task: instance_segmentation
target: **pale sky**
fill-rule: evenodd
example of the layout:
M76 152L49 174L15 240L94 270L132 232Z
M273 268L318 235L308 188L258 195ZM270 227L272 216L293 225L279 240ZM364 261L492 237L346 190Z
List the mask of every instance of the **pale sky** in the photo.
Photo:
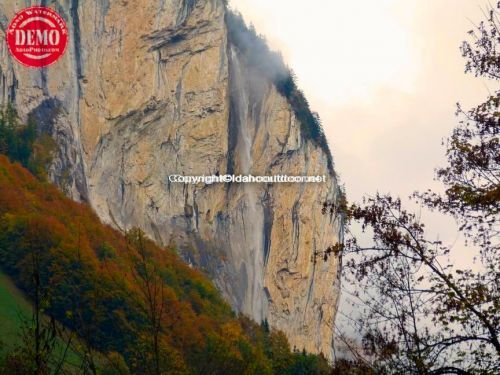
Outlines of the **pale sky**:
M458 122L455 116L456 104L459 100L465 108L481 103L494 86L489 82L464 74L464 63L459 47L474 24L484 19L483 13L489 3L485 0L231 0L232 7L240 11L247 21L254 24L258 32L265 36L272 48L280 50L289 66L295 71L300 87L304 90L313 110L320 114L335 162L336 170L345 186L349 200L359 201L364 194L373 194L378 191L406 197L416 190L437 189L442 185L434 180L434 169L445 164L445 149L441 144ZM438 214L420 211L429 233L454 247L450 258L457 267L470 266L474 253L465 247L454 220ZM348 301L344 295L339 309L349 315ZM341 317L337 324L344 329L350 330Z
M463 73L465 63L458 48L474 24L484 19L483 12L488 4L487 0L271 0L231 0L231 6L242 13L247 22L254 24L258 32L264 35L273 49L281 51L287 63L295 72L313 110L320 113L335 162L337 172L346 187L348 199L359 200L365 194L387 191L405 198L414 191L442 186L433 180L435 168L445 163L445 150L441 143L456 125L455 104L459 101L467 108L482 101L488 94L488 82ZM432 231L442 239L452 242L457 240L456 228L452 220L423 213Z
M333 154L337 169L351 199L359 199L363 193L378 190L396 192L406 196L417 188L424 189L432 184L434 168L443 162L444 151L440 141L449 134L456 122L454 114L456 101L460 101L467 106L480 102L488 93L485 82L464 73L464 61L458 48L474 22L480 21L487 2L483 0L276 0L231 0L232 7L238 10L266 37L273 48L281 51L290 67L294 70L313 110L320 112Z

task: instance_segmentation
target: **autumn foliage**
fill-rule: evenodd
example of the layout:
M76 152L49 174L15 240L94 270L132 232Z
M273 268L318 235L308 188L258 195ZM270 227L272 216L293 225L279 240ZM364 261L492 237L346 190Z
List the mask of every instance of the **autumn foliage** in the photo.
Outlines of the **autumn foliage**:
M292 352L285 337L281 333L272 331L245 318L236 316L222 299L210 281L200 272L189 267L183 263L173 249L162 249L146 238L140 230L135 229L125 234L101 223L96 215L86 204L74 202L66 198L55 187L36 178L20 165L11 163L6 156L0 155L0 266L33 301L32 255L34 251L39 255L40 295L44 296L43 314L54 318L64 327L75 333L78 339L76 348L87 363L85 371L80 369L75 373L101 373L99 368L108 368L108 373L167 374L201 373L205 374L296 373L325 373L329 368L321 357ZM115 368L121 368L120 372L113 372Z

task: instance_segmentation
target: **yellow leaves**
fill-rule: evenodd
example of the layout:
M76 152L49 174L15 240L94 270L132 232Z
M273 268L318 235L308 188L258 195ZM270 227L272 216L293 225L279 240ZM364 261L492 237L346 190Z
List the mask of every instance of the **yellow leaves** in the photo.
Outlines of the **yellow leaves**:
M243 331L240 325L237 321L232 321L225 323L221 328L222 333L222 337L230 343L236 345L236 343L242 339L243 335Z
M135 373L147 373L152 359L160 357L161 366L168 374L201 373L236 373L242 375L249 373L268 374L270 367L264 349L266 333L256 324L253 332L246 331L243 323L235 319L233 313L207 277L183 263L173 249L162 249L137 229L130 232L127 239L122 233L102 224L88 206L68 200L54 187L37 180L18 164L13 164L0 155L0 261L2 266L8 265L10 274L26 289L30 287L32 279L16 275L30 275L24 271L31 268L31 252L39 255L43 287L50 293L49 305L42 305L50 314L79 336L84 336L84 342L103 353L121 348L120 353L112 352L106 356L109 364L104 374L116 374L111 369L122 368L120 374ZM286 368L292 355L285 341L278 338L273 343L273 353L280 353ZM88 351L87 346L78 346L77 351ZM153 348L159 349L158 356L151 355Z

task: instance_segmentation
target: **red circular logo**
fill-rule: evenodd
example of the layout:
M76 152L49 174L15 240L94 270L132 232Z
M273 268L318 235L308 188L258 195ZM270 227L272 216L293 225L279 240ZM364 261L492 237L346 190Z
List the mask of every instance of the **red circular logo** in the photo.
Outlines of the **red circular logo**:
M12 55L17 61L26 66L36 68L41 68L52 64L58 60L64 53L68 42L68 30L65 22L60 15L51 8L39 6L33 6L22 10L16 14L10 23L6 35L6 40L10 51Z

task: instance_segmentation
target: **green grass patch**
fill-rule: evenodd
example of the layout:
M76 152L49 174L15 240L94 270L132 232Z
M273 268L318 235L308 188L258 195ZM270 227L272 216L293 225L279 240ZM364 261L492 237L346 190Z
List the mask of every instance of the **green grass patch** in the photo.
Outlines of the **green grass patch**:
M21 344L21 330L23 319L30 319L32 312L30 303L20 290L14 284L9 277L0 271L0 336L1 340L0 351L0 357L2 357L8 352L12 350L17 346ZM66 367L79 368L82 362L80 356L69 348L66 360ZM56 357L62 357L66 346L62 341L57 343L56 352Z
M0 272L0 336L2 339L4 347L0 348L1 353L3 353L7 350L11 349L15 346L20 343L19 334L21 327L22 317L29 318L31 314L31 308L30 304L21 292L4 273Z

